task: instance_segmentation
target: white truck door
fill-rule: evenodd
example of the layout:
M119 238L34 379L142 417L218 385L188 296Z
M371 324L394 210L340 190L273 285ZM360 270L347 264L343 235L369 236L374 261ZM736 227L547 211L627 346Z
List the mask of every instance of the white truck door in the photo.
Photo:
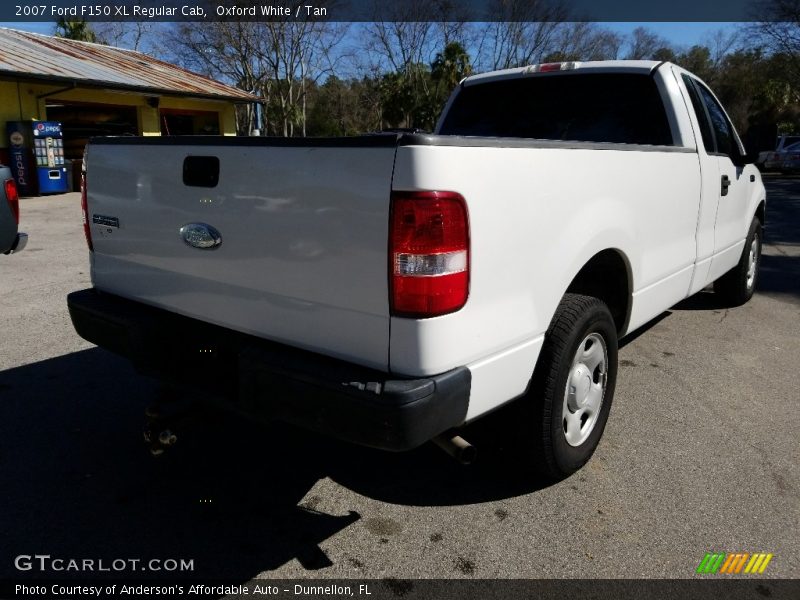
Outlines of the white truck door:
M738 137L723 108L706 86L696 79L684 74L683 79L694 108L706 152L699 151L704 181L704 195L707 202L706 211L716 204L715 217L713 221L713 244L712 259L705 278L696 278L691 292L697 291L735 266L741 252L741 243L747 231L742 228L742 217L746 212L748 181L743 167L735 164L733 158L743 154ZM708 212L705 219L701 217L698 235L703 236L705 249L709 246L708 234L711 223ZM705 258L699 251L698 262Z
M724 260L723 254L728 252L730 264L720 272L723 273L735 265L741 251L740 245L748 230L742 228L742 215L747 214L747 190L750 183L746 179L743 166L734 164L733 157L738 157L744 154L734 128L720 104L708 88L698 81L696 86L711 121L711 126L717 146L717 157L720 175L720 198L715 229L714 246L715 260ZM717 270L712 264L712 272ZM730 249L735 246L735 252Z

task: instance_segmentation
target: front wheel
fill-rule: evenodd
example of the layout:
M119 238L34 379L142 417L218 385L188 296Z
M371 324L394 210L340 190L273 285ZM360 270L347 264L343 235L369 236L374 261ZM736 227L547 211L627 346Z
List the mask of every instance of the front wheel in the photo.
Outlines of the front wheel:
M714 291L727 306L739 306L749 301L752 297L755 290L761 258L762 236L762 227L758 217L754 217L749 230L745 245L737 265L731 270L714 282Z
M617 339L615 323L606 304L598 298L568 293L562 299L551 322L534 374L527 402L531 415L537 468L545 475L556 480L565 478L582 467L593 454L603 433L613 399L617 370Z

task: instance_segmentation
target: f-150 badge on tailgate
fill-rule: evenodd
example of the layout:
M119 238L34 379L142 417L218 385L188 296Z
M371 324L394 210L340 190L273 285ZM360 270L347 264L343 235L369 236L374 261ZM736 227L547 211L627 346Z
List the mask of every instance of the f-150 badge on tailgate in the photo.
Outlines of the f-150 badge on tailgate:
M222 242L221 234L213 227L204 223L190 223L180 227L180 234L185 243L196 248L209 250L218 248Z

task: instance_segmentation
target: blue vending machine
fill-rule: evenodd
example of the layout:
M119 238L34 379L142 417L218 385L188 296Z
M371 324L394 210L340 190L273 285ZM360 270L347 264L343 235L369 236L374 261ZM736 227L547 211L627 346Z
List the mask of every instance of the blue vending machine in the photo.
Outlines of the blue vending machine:
M61 122L37 121L32 122L33 144L39 190L39 194L49 194L64 193L68 191L68 174L65 164L62 134L62 126Z
M19 121L7 123L7 129L12 148L12 153L20 155L12 161L12 170L18 184L24 181L24 187L32 194L35 186L40 194L53 194L68 192L68 175L65 163L61 123L46 121ZM24 166L28 157L32 157L34 177L29 177L26 172L19 172Z

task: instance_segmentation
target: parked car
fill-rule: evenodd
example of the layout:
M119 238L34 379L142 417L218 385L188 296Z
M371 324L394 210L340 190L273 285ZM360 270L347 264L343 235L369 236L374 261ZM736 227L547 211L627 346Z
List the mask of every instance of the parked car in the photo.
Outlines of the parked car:
M0 164L0 180L3 184L0 199L0 253L11 254L21 251L25 248L28 238L27 234L18 232L19 216L19 199L16 185L9 168Z
M648 60L545 64L475 75L464 80L452 95L433 135L403 133L332 139L218 138L98 138L88 144L82 205L94 287L68 295L72 323L82 337L131 359L138 368L181 386L182 395L219 401L250 417L288 421L353 442L390 450L408 450L433 439L456 455L468 447L459 428L514 400L523 411L503 437L518 436L541 471L557 480L577 470L592 456L607 422L616 384L618 339L634 331L676 303L713 283L721 301L736 306L752 298L758 276L766 198L760 175L717 98L701 80L676 65ZM169 430L156 437L170 444Z
M785 148L781 154L781 160L780 171L787 173L796 173L800 171L800 141Z
M800 143L800 136L796 135L781 135L777 140L775 150L764 153L760 153L758 164L762 165L765 171L782 170L787 151L792 147L796 148L798 143Z

